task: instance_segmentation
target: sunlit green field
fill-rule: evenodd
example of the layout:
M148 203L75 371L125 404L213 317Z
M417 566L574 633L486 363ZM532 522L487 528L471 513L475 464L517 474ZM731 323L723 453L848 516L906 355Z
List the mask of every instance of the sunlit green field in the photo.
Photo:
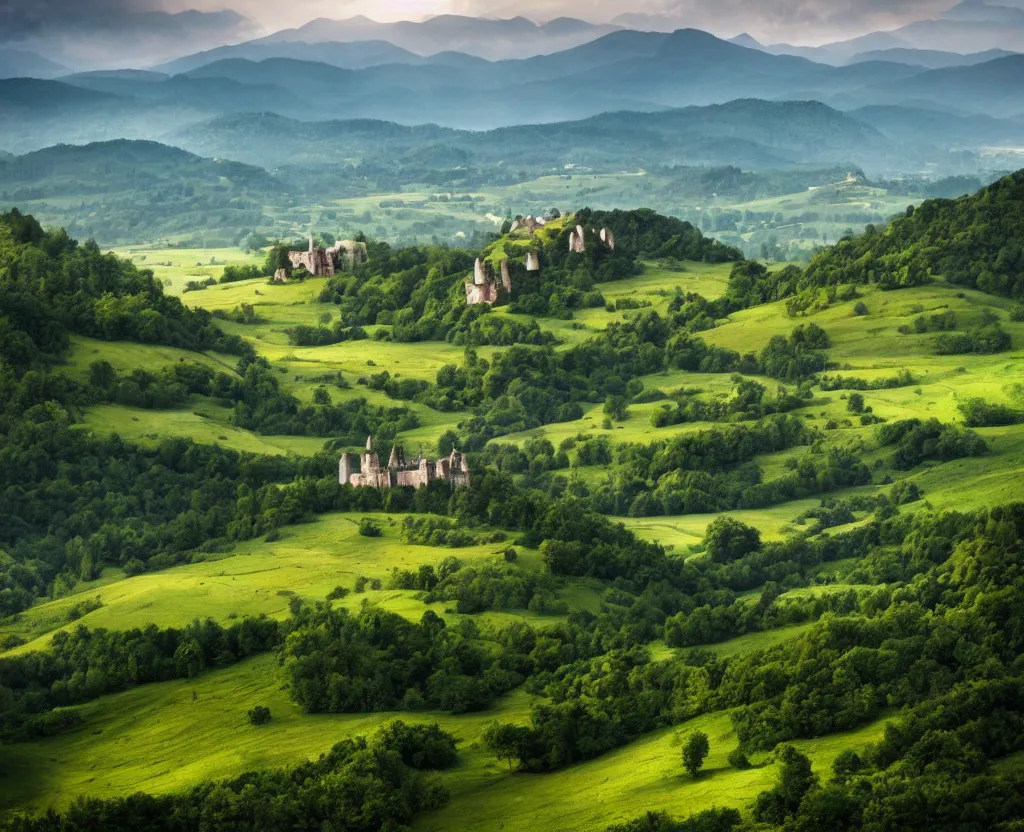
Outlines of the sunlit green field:
M201 281L209 278L220 279L225 265L262 265L266 255L261 252L245 253L236 248L160 248L140 245L119 247L112 249L118 255L130 260L139 268L151 270L156 278L163 282L167 294L180 294L189 281Z
M5 787L0 792L0 807L64 805L79 794L103 797L141 791L160 793L181 789L202 779L234 776L248 769L288 765L317 755L345 737L369 733L388 718L436 722L460 739L459 764L441 776L453 795L449 806L417 819L416 830L473 829L557 830L588 828L641 814L653 805L681 815L715 805L742 807L775 781L774 765L740 771L730 768L725 758L737 743L726 714L714 714L644 736L597 759L544 776L511 773L480 745L480 733L493 719L525 723L531 698L519 691L504 698L491 711L455 717L433 712L310 716L303 714L280 685L279 669L273 656L262 656L193 679L146 685L83 705L86 727L57 737L6 748L0 765ZM792 743L809 755L817 771L825 772L843 748L861 748L880 737L884 722L877 722L850 733ZM694 782L681 770L681 738L694 729L708 732L712 749L700 777ZM258 729L248 724L245 711L258 704L269 706L273 719Z
M466 563L498 560L508 543L493 543L454 549L405 544L400 540L401 515L325 514L310 523L283 528L280 541L266 542L260 539L240 543L232 550L195 563L121 579L81 584L77 594L30 608L14 622L0 626L0 637L11 632L23 638L37 638L11 652L23 652L44 647L57 628L84 625L120 630L152 623L162 627L185 625L195 618L212 618L223 623L236 616L266 615L286 617L291 596L320 601L337 585L351 589L358 576L386 579L394 568L414 570L422 564L436 564L451 555ZM428 607L414 599L416 592L385 590L346 597L342 603L357 609L364 598L418 619ZM75 621L65 623L66 611L85 598L99 598L104 606ZM362 517L376 517L384 531L380 537L362 537L356 530ZM528 570L540 567L539 552L518 546L519 564ZM566 590L578 605L592 605L582 586ZM435 612L444 615L443 605L434 605ZM545 618L529 615L536 622Z

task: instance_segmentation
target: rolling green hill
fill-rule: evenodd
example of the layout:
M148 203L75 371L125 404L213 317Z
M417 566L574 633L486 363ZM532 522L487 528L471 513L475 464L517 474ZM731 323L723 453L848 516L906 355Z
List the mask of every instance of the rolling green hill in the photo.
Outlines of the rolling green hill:
M200 812L211 829L334 823L341 829L720 830L1007 828L1021 819L1021 538L1024 533L1024 310L1014 281L980 279L980 272L1012 276L1024 201L1017 173L964 200L929 200L903 219L824 249L807 267L751 261L687 223L646 210L582 210L463 249L367 242L369 262L327 279L292 271L287 284L211 266L212 285L194 289L154 251L119 260L14 213L0 217L0 362L0 812L54 810L95 825L192 829ZM370 432L383 459L397 442L435 457L457 447L469 459L473 487L361 489L337 485L338 452L359 449ZM493 307L466 307L464 287L477 257L510 274L512 287ZM0 819L0 829L43 830L63 821L39 813L34 820ZM580 226L584 251L569 250Z
M119 141L78 146L62 145L0 161L0 203L27 206L45 222L62 221L70 234L96 239L105 244L173 236L199 227L211 235L231 238L239 228L259 226L270 222L263 212L266 202L286 200L290 187L258 168L225 160L205 159L187 152L153 142Z

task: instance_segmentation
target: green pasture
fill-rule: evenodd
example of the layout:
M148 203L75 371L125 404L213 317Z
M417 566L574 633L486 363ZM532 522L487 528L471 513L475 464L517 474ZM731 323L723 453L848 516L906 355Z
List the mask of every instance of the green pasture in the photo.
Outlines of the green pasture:
M727 713L710 714L669 729L653 732L597 759L544 776L513 773L483 748L479 735L492 720L526 722L531 698L521 690L512 693L487 712L456 716L432 712L307 716L287 695L275 657L266 654L192 679L146 685L80 706L86 725L60 736L7 746L0 765L5 787L0 792L0 809L65 806L78 796L109 797L143 791L156 794L183 789L202 780L234 776L251 769L290 765L320 754L342 739L371 732L394 716L413 722L436 722L459 738L458 766L440 775L453 796L448 807L417 819L416 830L527 830L535 832L590 828L639 815L655 805L679 816L713 806L745 807L758 792L774 784L775 766L767 756L762 765L742 772L727 766L726 757L737 744ZM792 743L809 755L817 772L827 777L831 762L843 748L861 748L881 737L883 720L848 733ZM698 780L690 780L681 769L680 750L683 739L692 730L704 730L711 739L711 751ZM272 722L259 728L249 725L245 713L257 704L271 708Z
M131 260L138 268L150 270L163 283L167 294L181 294L187 282L209 278L220 279L225 265L262 265L265 259L264 252L243 253L239 248L173 248L139 245L118 247L111 250L119 256Z
M99 434L117 434L126 440L143 445L154 445L164 440L175 438L188 438L203 444L218 444L243 452L272 455L311 455L323 449L326 439L319 437L293 436L266 436L235 427L229 423L231 410L205 400L195 404L195 409L153 410L117 405L98 405L88 408L81 424Z
M67 354L65 370L71 376L80 379L87 378L89 365L97 361L107 361L122 373L140 369L150 372L157 372L168 366L183 362L192 362L205 365L217 372L224 372L234 375L238 360L235 356L212 353L203 353L159 345L140 344L135 342L105 341L76 335L71 337L71 347Z
M80 584L75 595L36 605L20 615L14 622L0 626L0 635L12 633L24 638L40 638L14 649L16 653L44 648L55 629L80 625L121 630L153 623L161 627L181 626L194 619L210 617L223 623L236 616L267 615L286 618L291 596L320 601L337 585L351 589L358 576L385 579L394 568L414 570L423 564L435 565L451 555L466 563L497 560L509 543L492 543L454 549L405 544L399 539L402 516L367 513L337 513L320 516L310 523L281 529L281 539L270 543L259 539L240 543L228 553L207 556L206 560L124 579ZM418 619L427 608L411 592L384 590L350 595L341 603L356 609L364 598ZM66 622L66 611L85 598L99 598L104 606L73 622ZM383 528L381 537L360 537L356 526L363 517L375 517ZM519 568L539 569L540 555L535 551L517 546ZM593 595L580 585L569 590L569 598L579 606L594 606ZM530 615L535 623L549 619ZM525 617L525 611L516 611L517 617ZM442 615L443 605L434 609Z

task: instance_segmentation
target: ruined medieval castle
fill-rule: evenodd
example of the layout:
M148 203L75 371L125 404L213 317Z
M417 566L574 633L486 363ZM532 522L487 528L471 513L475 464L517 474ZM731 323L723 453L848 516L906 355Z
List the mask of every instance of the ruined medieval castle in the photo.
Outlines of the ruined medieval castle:
M499 268L500 275L496 275L492 261L477 257L474 264L474 273L472 282L467 280L464 285L467 305L484 304L493 304L498 301L503 291L506 298L512 294L512 277L508 257L502 258ZM525 229L529 236L534 236L537 229L545 226L550 220L549 218L528 216L517 217L511 228L510 233ZM577 225L570 231L568 242L569 252L583 254L586 248L583 226ZM529 272L537 272L541 270L540 251L527 251L525 258L525 269ZM614 251L615 245L614 233L608 228L603 228L598 231L592 229L602 244Z
M359 456L360 466L358 471L352 470L356 454L343 453L339 462L339 483L360 487L386 488L406 486L420 488L435 480L447 481L454 487L459 485L470 486L470 473L466 457L453 449L450 456L433 461L421 456L416 461L407 461L403 448L399 445L393 446L387 466L382 466L378 456L373 450L373 437L367 439L365 452Z
M294 251L287 253L293 269L304 268L310 276L333 276L340 270L351 271L359 264L367 261L367 243L349 240L339 241L329 248L323 248L310 237L308 251Z

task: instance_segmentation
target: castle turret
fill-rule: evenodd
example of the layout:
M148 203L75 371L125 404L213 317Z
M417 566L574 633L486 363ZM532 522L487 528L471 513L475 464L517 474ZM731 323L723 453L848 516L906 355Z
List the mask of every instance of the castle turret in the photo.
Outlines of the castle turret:
M352 457L348 452L343 452L339 461L339 483L344 485L350 483L352 472Z
M371 453L373 450L373 438L370 434L367 439L365 449L367 453Z
M388 469L396 469L404 466L405 461L404 456L404 452L400 445L394 444L388 462Z

